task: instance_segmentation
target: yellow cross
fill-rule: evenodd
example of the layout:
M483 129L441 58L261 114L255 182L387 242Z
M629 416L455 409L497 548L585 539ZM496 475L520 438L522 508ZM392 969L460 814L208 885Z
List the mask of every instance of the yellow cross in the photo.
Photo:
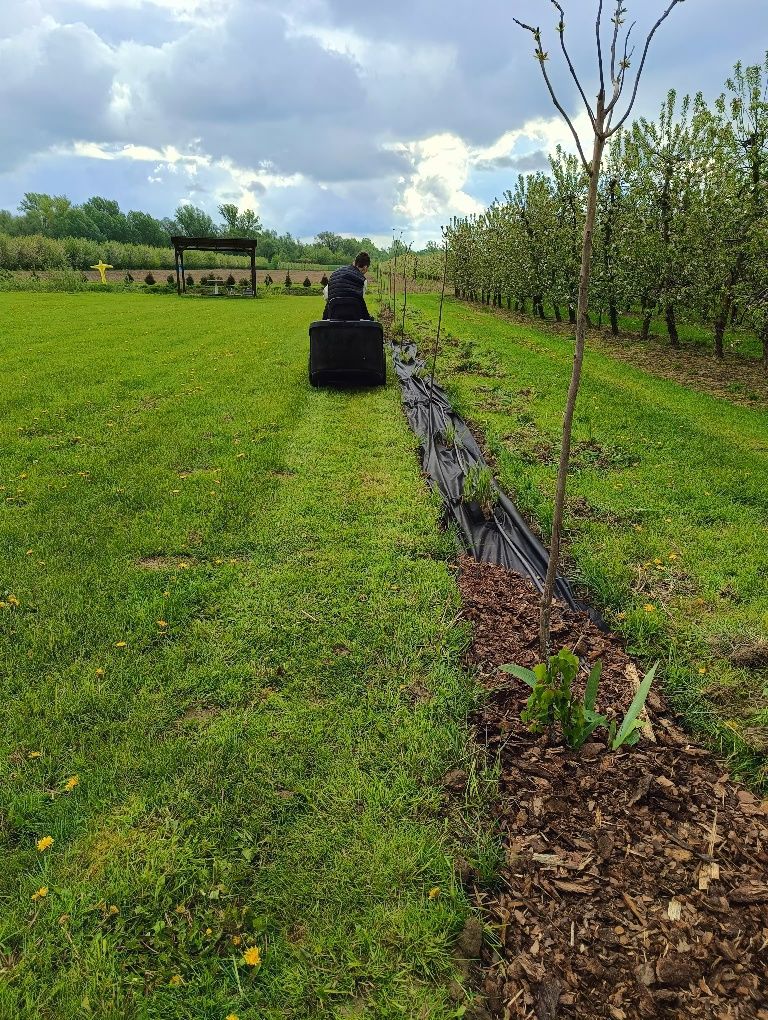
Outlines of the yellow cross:
M99 263L90 267L91 269L96 270L100 273L101 281L105 285L107 281L105 272L106 270L114 268L112 265L106 264L101 261Z

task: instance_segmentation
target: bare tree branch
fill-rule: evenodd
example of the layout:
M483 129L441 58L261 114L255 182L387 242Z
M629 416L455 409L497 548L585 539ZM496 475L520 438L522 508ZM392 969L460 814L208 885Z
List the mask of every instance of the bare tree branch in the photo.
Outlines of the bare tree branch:
M599 0L599 6L596 21L596 36L600 85L600 94L605 95L604 67L603 62L601 38L601 26L603 6L603 0Z
M627 11L623 7L622 0L617 0L613 21L614 26L611 47L611 63L610 67L611 81L614 86L616 85L616 76L615 72L616 56L616 48L620 26L622 22L621 17Z
M552 100L556 108L566 122L573 136L581 160L586 171L590 173L590 165L585 156L578 133L572 121L557 98L545 67L547 55L542 49L540 30L521 22L518 18L513 18L516 24L533 34L537 45L535 54L540 64L543 76Z
M636 99L640 81L643 71L651 42L656 32L661 25L668 17L672 10L680 3L684 2L684 0L671 0L669 5L657 21L647 36L640 65L636 76L631 98L626 111L621 119L610 131L608 137L614 134L619 130L629 117L634 105Z
M610 125L614 110L619 101L623 91L626 76L626 72L630 66L631 58L634 52L634 47L628 53L628 45L631 34L637 22L632 22L625 38L624 44L623 55L620 65L619 73L615 83L614 94L606 109L607 117L606 126Z
M594 131L595 125L595 118L590 104L588 101L580 81L576 73L571 59L564 42L565 20L564 10L558 0L551 0L551 2L558 11L560 15L560 20L558 26L561 48L572 77L579 91Z

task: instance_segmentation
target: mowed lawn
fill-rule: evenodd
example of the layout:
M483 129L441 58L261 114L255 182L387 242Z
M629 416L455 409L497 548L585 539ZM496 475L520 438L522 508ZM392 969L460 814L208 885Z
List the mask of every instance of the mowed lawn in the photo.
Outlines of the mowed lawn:
M459 665L462 643L448 541L437 528L438 510L422 481L395 387L358 393L312 391L307 380L307 323L321 311L318 299L222 302L125 295L0 295L2 402L0 561L0 770L0 1017L268 1019L327 1017L452 1018L461 1006L448 998L452 944L467 909L456 881L440 780L464 756L464 721L474 693Z
M610 624L625 634L631 650L649 660L660 656L665 680L693 724L709 731L725 753L734 752L733 766L758 783L768 785L765 754L768 750L768 411L738 406L659 377L588 348L574 430L573 464L566 517L568 572L606 614ZM459 408L485 431L500 480L524 512L549 536L564 405L574 355L570 340L450 298L443 319L450 338L437 369ZM430 345L439 306L436 296L418 295L408 299L419 316L412 325L424 344Z

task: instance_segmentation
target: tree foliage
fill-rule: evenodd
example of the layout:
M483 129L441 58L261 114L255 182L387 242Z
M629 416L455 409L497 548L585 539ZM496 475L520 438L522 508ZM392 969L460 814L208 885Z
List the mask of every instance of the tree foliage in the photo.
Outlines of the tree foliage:
M764 65L736 65L721 97L709 108L701 95L680 97L670 90L655 119L640 118L627 125L611 140L600 174L590 304L592 318L606 319L617 333L619 313L631 310L640 313L645 337L655 319L663 320L671 343L678 344L678 320L691 319L710 324L715 352L722 356L724 328L734 320L752 326L761 338L768 363L768 53ZM573 321L586 207L587 176L579 159L559 149L551 159L550 172L521 175L513 188L481 214L453 220L447 227L450 267L458 295L474 300ZM422 272L429 273L430 254L420 256Z

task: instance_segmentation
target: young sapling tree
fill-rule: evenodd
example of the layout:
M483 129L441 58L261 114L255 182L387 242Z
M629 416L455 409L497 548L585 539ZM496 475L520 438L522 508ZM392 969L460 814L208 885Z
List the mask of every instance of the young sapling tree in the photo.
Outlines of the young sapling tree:
M634 23L630 25L621 44L620 37L628 9L622 0L615 0L609 56L603 54L602 28L604 0L599 0L595 26L599 88L595 104L591 104L575 69L565 41L565 11L559 0L550 0L560 16L557 27L562 53L587 112L592 131L592 158L588 159L577 129L557 96L547 69L548 54L543 47L541 29L514 19L519 26L533 35L535 43L534 52L553 103L569 127L588 180L587 198L578 292L574 359L563 422L562 438L553 515L550 557L541 600L539 644L542 658L547 659L549 649L551 609L559 559L573 419L580 383L586 335L594 232L601 164L607 142L625 123L633 108L652 39L674 8L685 0L671 0L647 35L628 101L621 106L634 49L629 48Z

